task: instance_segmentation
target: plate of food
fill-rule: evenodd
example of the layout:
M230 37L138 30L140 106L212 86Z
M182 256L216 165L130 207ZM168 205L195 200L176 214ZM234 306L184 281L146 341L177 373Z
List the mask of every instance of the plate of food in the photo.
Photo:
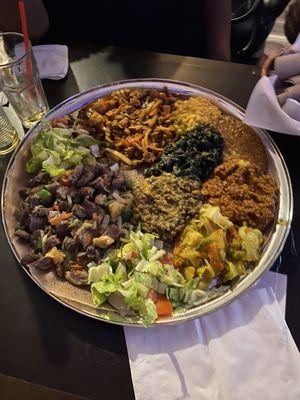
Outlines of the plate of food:
M212 91L187 83L158 79L137 79L106 84L76 95L56 106L24 137L12 156L5 175L2 191L2 218L8 241L19 263L36 284L56 300L79 313L107 322L140 327L174 323L201 316L216 310L235 299L249 288L274 264L286 240L292 219L293 201L290 179L286 165L277 147L266 132L243 124L244 111L231 101Z

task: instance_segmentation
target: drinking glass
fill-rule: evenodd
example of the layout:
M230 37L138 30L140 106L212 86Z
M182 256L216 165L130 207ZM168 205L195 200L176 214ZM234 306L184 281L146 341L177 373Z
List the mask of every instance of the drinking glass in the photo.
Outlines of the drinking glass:
M2 155L6 154L10 152L15 148L19 141L19 138L16 129L13 127L5 113L1 105L0 108L0 155Z
M3 90L12 106L26 128L30 128L40 119L41 119L48 110L48 105L39 76L37 65L34 56L31 45L28 51L26 51L23 35L18 33L2 33L0 36L0 89Z

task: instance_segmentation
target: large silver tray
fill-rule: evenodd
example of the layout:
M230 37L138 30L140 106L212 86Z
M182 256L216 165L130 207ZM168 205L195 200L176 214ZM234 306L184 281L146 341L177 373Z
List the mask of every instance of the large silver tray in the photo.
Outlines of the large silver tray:
M158 320L156 324L169 324L176 323L204 315L214 311L233 301L253 285L265 272L269 270L281 252L290 229L292 219L293 205L292 189L289 174L285 162L278 149L268 134L263 130L253 128L257 135L261 138L266 150L269 166L268 172L275 178L279 185L280 193L277 218L268 237L261 260L254 270L242 279L233 289L223 288L218 293L214 293L208 302L181 314L177 314L164 319ZM207 97L225 111L242 120L244 114L244 110L231 101L220 95L207 89L190 84L175 81L158 79L136 79L116 82L93 88L78 94L64 101L51 110L45 117L49 121L81 108L86 104L117 89L134 87L147 88L155 88L162 89L165 85L172 92L195 96ZM25 185L28 175L25 171L25 163L29 156L31 142L42 127L42 122L38 124L30 130L20 143L13 154L7 168L3 183L1 203L2 209L2 218L7 238L14 254L19 262L21 258L28 250L14 239L14 230L16 223L14 212L18 208L20 201L18 194L19 189ZM65 306L86 316L116 324L132 326L143 326L140 321L121 317L112 310L109 306L98 309L92 305L89 291L75 287L55 277L52 272L46 274L41 272L35 271L22 266L24 270L33 281L50 296Z

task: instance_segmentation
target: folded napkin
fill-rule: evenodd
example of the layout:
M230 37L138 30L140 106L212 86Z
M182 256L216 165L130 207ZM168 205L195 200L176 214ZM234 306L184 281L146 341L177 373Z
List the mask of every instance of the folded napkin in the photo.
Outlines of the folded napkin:
M274 64L274 70L269 77L264 76L257 83L250 97L246 110L244 121L247 124L283 133L295 135L300 135L300 120L299 116L300 110L300 33L296 41L287 54L276 58ZM282 84L283 93L276 95L276 90ZM288 84L291 84L295 86L285 87Z
M67 75L68 69L68 47L63 45L41 45L37 46L33 46L33 50L39 71L41 79L49 79L56 80L63 79ZM6 97L4 93L0 92L0 104L3 105L8 102ZM16 47L16 53L22 55L22 48L24 47L19 47L19 51Z
M63 45L40 45L38 46L33 46L33 50L37 63L40 74L40 79L51 79L56 80L63 79L67 75L68 69L68 47Z
M230 304L208 316L172 326L159 326L147 329L133 328L124 328L136 400L173 400L177 399L202 400L280 400L285 399L300 400L300 357L296 346L286 325L282 311L273 292L283 293L286 282L279 274L263 287L258 285ZM275 282L274 290L270 287Z

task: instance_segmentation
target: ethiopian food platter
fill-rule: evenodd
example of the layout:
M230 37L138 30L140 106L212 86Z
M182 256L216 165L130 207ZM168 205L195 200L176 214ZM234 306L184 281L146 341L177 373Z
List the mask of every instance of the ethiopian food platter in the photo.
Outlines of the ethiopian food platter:
M204 315L221 307L239 296L252 285L274 264L282 249L289 230L292 216L292 194L288 171L278 150L266 132L242 124L243 110L227 99L206 89L175 81L144 79L118 82L94 88L70 98L57 106L25 136L10 160L4 180L2 195L2 214L5 230L12 249L20 264L32 279L47 293L65 305L83 314L112 323L137 326L173 323Z

